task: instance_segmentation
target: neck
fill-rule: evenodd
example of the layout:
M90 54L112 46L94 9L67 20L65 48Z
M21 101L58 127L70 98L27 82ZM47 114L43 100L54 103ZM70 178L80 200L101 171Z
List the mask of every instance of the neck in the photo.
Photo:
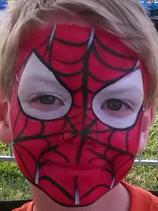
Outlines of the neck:
M130 203L130 197L127 190L126 189L122 184L118 184L115 188L108 193L106 194L102 197L96 202L89 206L77 208L73 208L65 207L59 205L53 201L44 193L36 187L32 185L31 186L32 191L33 195L34 203L35 201L35 206L33 211L44 211L42 210L49 211L70 211L68 210L75 211L117 211L119 207L119 211L129 211Z

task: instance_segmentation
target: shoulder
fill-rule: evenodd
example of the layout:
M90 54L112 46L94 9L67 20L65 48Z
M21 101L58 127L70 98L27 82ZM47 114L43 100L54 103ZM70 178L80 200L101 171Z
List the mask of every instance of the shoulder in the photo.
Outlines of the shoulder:
M128 191L130 195L131 201L131 207L130 211L136 211L134 210L145 211L158 211L158 197L155 196L149 192L141 188L131 185L127 183L124 182L122 183Z
M29 202L25 203L22 207L18 208L17 208L11 211L33 211L34 203L32 200L31 202Z

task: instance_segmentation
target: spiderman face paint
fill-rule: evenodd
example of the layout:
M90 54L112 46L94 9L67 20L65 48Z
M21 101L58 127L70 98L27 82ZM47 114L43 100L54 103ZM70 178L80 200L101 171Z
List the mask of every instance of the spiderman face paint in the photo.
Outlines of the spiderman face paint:
M88 205L94 202L107 192L118 184L125 176L131 167L137 152L139 141L142 112L142 106L144 98L144 86L143 81L144 73L136 55L130 50L116 37L100 29L94 29L82 27L75 25L59 25L35 30L35 32L31 32L21 47L21 51L19 55L17 69L17 80L14 85L13 95L11 101L11 111L10 115L14 139L14 149L17 162L21 170L26 178L42 190L55 201L65 206L83 206Z

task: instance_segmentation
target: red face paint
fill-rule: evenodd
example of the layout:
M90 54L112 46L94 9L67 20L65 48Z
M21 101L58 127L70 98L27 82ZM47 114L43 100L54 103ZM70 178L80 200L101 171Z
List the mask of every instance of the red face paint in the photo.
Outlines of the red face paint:
M40 29L30 33L25 42L21 47L21 51L18 58L17 73L18 81L15 82L11 103L11 122L13 130L14 142L14 149L17 162L22 172L27 179L41 189L51 198L55 201L65 206L83 206L88 205L94 202L116 185L124 178L131 167L137 152L139 141L143 99L144 97L142 73L138 59L135 53L130 50L116 37L100 29L95 30L74 25L57 25L57 26Z

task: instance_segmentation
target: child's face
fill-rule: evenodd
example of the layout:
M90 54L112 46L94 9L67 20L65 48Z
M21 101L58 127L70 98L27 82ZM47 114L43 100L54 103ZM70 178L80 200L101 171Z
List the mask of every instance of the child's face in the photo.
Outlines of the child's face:
M14 85L13 95L11 101L11 123L13 131L15 155L19 166L25 177L30 181L41 189L54 200L62 205L71 206L82 206L90 204L94 202L104 194L119 183L126 175L132 165L138 149L144 97L144 79L146 76L141 64L136 55L132 52L114 36L100 29L93 29L89 27L82 27L78 25L56 25L58 26L48 27L31 32L21 47L21 51L18 58L17 65L17 80Z

